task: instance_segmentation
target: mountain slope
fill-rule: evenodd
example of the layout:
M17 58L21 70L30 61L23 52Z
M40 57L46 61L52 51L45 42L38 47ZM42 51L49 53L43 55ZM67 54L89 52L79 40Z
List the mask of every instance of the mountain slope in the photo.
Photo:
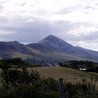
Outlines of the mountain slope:
M98 58L98 51L94 51L89 49L86 49L78 46L75 48L79 48L78 49L87 53L93 56L93 58Z
M59 51L63 51L71 47L73 45L71 45L59 38L55 36L51 35L50 35L37 43L39 43L39 44L43 46L49 48L47 49L51 49L55 51L55 50Z
M47 62L45 61L52 62L58 62L70 60L89 60L93 61L98 62L98 52L86 49L80 47L76 47L70 44L55 36L51 35L50 35L48 36L37 43L33 43L26 45L24 45L16 41L10 42L0 42L0 57L3 58L11 58L15 57L13 58L19 57L23 59L28 60L28 57L30 62L33 62L35 56L36 62Z
M73 46L70 44L55 36L51 35L49 35L49 36L45 38L37 43L33 44L28 44L27 46L37 50L41 51L45 53L49 52L53 52L53 56L52 57L56 56L58 53L60 57L64 56L64 58L68 58L65 60L73 60L71 59L76 60L92 60L94 61L98 60L98 58L97 60L98 54L95 58L95 55L92 55L95 53L96 54L95 52L93 53L90 52L92 51L87 52L89 51L84 51L84 50L77 47Z
M14 41L12 42L0 42L0 56L3 58L9 58L14 57L12 56L17 54L17 55L21 54L20 55L32 54L33 49L32 48L32 52L30 48L24 45L19 43L20 42Z
M44 51L42 50L53 51L62 51L60 52L65 51L66 51L66 53L69 48L72 49L74 49L74 47L61 39L55 36L51 35L50 35L48 36L37 43L33 43L32 45L32 43L27 45L28 46L35 49L40 50Z
M0 51L8 52L12 52L12 51L16 52L29 53L30 52L25 45L21 44L18 42L16 41L12 41L14 42L0 42Z

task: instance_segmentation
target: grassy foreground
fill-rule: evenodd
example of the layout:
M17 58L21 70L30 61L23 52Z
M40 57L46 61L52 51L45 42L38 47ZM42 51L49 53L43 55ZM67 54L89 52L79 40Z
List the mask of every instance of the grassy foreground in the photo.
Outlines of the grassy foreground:
M63 94L64 98L98 98L98 89L96 89L96 85L93 83L97 83L98 84L97 74L84 72L73 69L66 68L62 67L38 67L37 70L34 67L30 68L29 67L27 68L21 67L23 68L11 68L7 69L6 67L2 67L1 78L4 81L1 81L0 94L0 98L59 98L60 93L59 92L59 85L58 78L63 78L65 83L64 82L63 89ZM94 81L97 80L96 82Z

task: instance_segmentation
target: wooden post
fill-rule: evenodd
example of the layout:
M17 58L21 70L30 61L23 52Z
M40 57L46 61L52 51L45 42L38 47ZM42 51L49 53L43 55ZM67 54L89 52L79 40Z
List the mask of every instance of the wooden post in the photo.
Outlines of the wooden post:
M35 59L35 54L33 52L33 64L36 69L35 70L37 73L37 64L34 62L36 62Z
M64 98L64 89L63 78L59 78L59 98Z

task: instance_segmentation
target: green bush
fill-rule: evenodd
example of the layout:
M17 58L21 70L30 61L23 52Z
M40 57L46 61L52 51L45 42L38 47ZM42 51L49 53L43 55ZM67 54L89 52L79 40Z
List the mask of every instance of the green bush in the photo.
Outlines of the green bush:
M10 69L6 67L2 67L4 71L3 71L1 76L3 81L1 82L2 86L0 88L0 98L59 98L59 85L58 81L52 78L40 78L40 74L39 76L38 72L34 71L33 70L30 74L27 70L27 68L24 68L24 67L20 69L19 70L14 68ZM98 92L95 88L95 84L93 83L97 83L95 81L93 82L88 82L84 79L83 79L79 82L78 82L71 84L73 83L65 83L64 86L64 92L65 98L98 98L97 95L98 97ZM93 81L94 80L92 78L91 81Z

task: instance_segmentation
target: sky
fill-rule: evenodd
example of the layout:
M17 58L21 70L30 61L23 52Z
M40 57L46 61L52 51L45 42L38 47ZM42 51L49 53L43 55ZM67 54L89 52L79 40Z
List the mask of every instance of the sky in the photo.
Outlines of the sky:
M80 46L85 48L94 50L98 51L98 0L0 0L0 41L18 41L25 44L30 43L37 42L49 35L54 35L75 46Z

